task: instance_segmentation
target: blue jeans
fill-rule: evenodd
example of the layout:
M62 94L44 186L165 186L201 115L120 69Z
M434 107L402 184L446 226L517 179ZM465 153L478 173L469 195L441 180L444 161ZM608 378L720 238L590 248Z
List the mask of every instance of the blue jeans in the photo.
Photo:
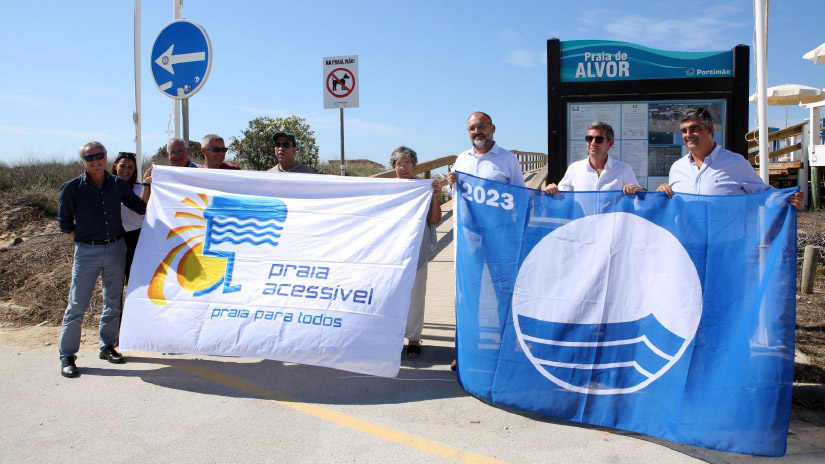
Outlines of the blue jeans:
M114 243L106 245L92 245L76 242L69 300L64 316L59 348L60 358L73 358L79 349L83 317L88 307L98 276L102 274L103 309L99 327L100 345L101 349L106 346L116 347L118 343L121 312L121 298L123 289L126 246L125 240L121 239Z

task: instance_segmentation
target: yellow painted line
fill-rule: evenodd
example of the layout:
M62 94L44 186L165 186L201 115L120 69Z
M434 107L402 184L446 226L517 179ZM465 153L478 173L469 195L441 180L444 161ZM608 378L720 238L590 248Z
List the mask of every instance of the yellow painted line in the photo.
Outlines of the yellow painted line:
M503 462L492 458L467 452L467 451L359 419L322 406L303 402L296 398L281 392L266 388L240 378L224 374L195 365L190 362L182 362L173 364L174 368L189 374L206 379L233 389L276 402L281 405L317 418L362 432L384 440L407 446L438 456L464 463L498 463Z

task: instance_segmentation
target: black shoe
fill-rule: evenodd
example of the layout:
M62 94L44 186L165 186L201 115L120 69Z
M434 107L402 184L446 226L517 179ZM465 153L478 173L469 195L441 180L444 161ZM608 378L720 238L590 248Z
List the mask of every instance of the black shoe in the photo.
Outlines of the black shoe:
M80 373L75 363L75 356L70 358L61 358L61 375L68 378L72 378L79 377Z
M101 350L99 355L100 359L104 359L111 363L118 364L122 364L126 362L125 358L113 348L108 345Z

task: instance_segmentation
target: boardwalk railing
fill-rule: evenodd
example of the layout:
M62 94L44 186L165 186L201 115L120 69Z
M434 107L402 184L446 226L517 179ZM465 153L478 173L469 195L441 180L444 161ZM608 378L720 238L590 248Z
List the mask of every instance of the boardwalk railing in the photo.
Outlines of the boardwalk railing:
M770 133L768 139L769 143L774 144L781 140L784 146L768 153L769 165L769 175L774 176L777 181L783 181L796 180L798 174L797 170L804 169L802 150L805 145L803 134L806 130L807 121L787 128ZM754 130L745 135L748 142L748 161L756 168L762 160L758 150L759 130Z
M450 155L420 163L416 166L414 174L416 176L423 173L425 178L428 179L432 178L432 171L440 168L454 164L457 157L456 155ZM397 177L395 170L389 170L372 175L371 177L386 178L393 178ZM440 181L441 186L444 187L447 183L446 178Z
M525 152L517 150L512 150L519 160L522 172L526 173L538 170L547 165L548 157L546 154L533 152Z
M547 176L546 163L547 165L547 154L512 150L518 159L527 182L535 179L540 178L539 183ZM424 174L424 178L428 179L432 178L432 171L454 164L457 156L451 155L418 164L413 175ZM393 178L397 176L393 169L372 175L371 177L388 178ZM447 183L446 178L439 182L443 188Z

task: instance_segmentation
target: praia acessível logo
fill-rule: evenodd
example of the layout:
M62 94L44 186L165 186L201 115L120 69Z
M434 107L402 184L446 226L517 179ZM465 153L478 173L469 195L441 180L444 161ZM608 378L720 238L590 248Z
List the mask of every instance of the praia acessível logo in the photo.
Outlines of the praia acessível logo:
M223 294L239 291L242 286L231 284L236 253L261 252L261 248L276 247L287 215L287 208L283 201L275 198L214 196L210 205L207 195L198 194L199 202L187 197L181 202L199 213L179 211L174 214L176 219L193 220L194 224L187 224L171 228L167 236L167 240L180 236L185 241L171 249L155 271L149 286L148 295L155 304L162 305L168 304L163 291L166 277L177 256L182 253L177 262L176 272L178 282L182 289L193 292L194 296L204 295L222 287Z
M569 222L543 237L529 253L519 270L513 293L513 318L518 340L527 357L540 374L562 388L573 392L595 394L623 394L640 390L665 374L682 357L694 338L702 312L702 289L696 268L682 244L667 230L641 217L627 213L608 213L588 216Z

